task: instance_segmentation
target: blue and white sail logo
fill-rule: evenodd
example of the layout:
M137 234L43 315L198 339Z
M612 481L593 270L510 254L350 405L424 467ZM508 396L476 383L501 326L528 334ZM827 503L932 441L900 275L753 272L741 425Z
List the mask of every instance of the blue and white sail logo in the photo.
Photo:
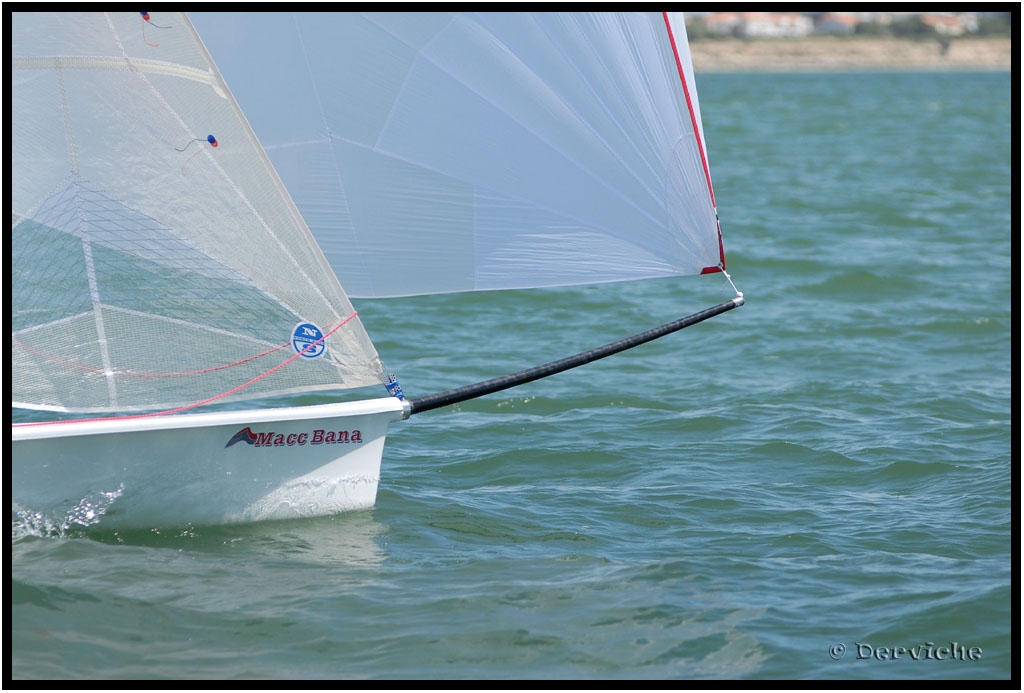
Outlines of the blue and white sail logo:
M325 350L324 336L322 331L316 326L310 323L301 323L293 330L292 341L293 347L298 354L305 358L315 358L321 356Z

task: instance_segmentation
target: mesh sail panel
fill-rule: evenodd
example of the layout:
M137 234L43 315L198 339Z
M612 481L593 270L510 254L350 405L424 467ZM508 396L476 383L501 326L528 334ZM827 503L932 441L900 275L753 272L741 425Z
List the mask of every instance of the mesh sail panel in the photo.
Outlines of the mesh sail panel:
M11 192L12 398L15 406L70 411L124 411L171 408L216 398L220 401L324 389L360 387L380 383L380 362L351 304L186 17L161 13L70 13L12 14L10 73L12 88Z

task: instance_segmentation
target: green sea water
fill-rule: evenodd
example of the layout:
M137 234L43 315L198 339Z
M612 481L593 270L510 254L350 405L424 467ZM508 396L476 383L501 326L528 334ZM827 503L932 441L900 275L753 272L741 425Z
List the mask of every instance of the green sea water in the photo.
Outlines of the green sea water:
M1011 268L1020 234L1014 183L1019 166L1018 93L1009 73L860 73L856 74L697 74L700 104L730 272L748 300L744 307L632 351L526 386L395 423L384 454L378 504L371 510L313 520L115 532L96 526L43 536L11 518L8 679L496 679L500 680L823 679L1019 679L1016 488L1012 387L1019 357ZM356 302L384 360L412 398L550 361L677 318L733 295L719 275L628 284Z

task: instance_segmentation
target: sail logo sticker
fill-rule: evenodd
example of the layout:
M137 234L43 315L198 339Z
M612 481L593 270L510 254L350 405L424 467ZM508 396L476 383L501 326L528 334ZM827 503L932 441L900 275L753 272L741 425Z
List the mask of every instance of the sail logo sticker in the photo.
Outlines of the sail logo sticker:
M309 359L316 358L322 355L325 351L324 335L322 331L316 326L310 323L301 323L295 327L292 337L292 345L296 352L303 357Z
M234 434L224 447L228 448L237 443L242 442L255 447L271 447L316 445L329 444L361 444L363 440L360 429L332 431L324 429L316 429L294 433L278 433L273 431L261 432L253 432L250 427L245 427Z

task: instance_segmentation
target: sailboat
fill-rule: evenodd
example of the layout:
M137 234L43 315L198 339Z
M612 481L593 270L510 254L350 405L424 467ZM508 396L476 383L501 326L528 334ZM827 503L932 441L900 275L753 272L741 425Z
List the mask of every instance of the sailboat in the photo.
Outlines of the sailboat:
M410 416L536 380L648 342L744 304L740 291L706 310L552 363L425 396L406 398L395 376L386 369L349 298L537 287L716 273L728 277L682 14L678 13L323 13L278 16L256 13L188 17L182 13L64 13L12 14L11 390L13 407L11 497L23 522L131 527L202 525L334 514L374 506L389 426ZM332 404L294 406L295 395L330 392Z

